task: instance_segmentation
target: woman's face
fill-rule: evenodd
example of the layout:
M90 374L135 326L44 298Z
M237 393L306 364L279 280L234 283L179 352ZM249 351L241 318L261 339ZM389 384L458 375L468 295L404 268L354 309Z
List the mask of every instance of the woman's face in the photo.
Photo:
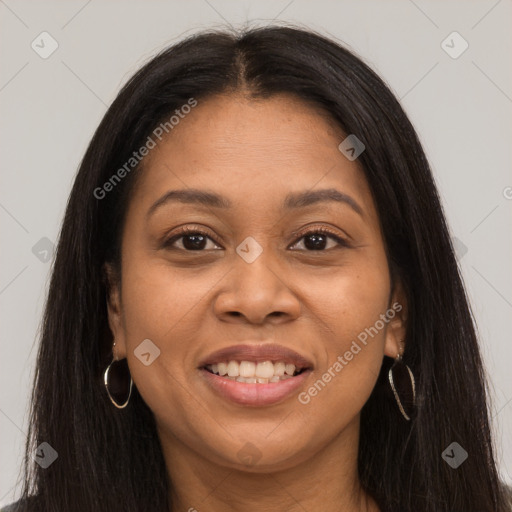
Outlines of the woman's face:
M187 449L215 464L241 468L252 463L251 471L282 469L306 460L346 433L354 443L361 409L374 387L384 354L395 358L405 331L403 295L390 296L391 282L378 216L364 175L356 160L350 162L338 148L345 136L325 115L296 99L283 95L257 101L225 94L200 102L147 156L137 184L127 212L122 245L121 288L115 286L109 300L109 320L115 338L117 358L127 357L133 381L155 417L162 441L169 451ZM249 375L247 383L227 378L237 373ZM283 379L283 370L293 374L293 363L300 374ZM202 202L192 192L203 191Z

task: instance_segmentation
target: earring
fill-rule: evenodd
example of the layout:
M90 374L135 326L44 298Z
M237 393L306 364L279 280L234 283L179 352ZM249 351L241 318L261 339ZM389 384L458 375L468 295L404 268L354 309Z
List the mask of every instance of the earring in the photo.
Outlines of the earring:
M415 406L415 381L414 376L410 368L406 364L402 362L402 354L399 352L393 364L388 373L389 380L396 402L401 413L406 420L409 421ZM406 390L407 384L403 386L408 380L410 384L410 391ZM400 392L403 398L401 399L397 390L396 386L400 387Z
M108 395L111 401L117 408L122 409L128 405L131 395L133 383L129 370L126 358L120 361L116 360L114 351L115 349L115 340L112 349L113 355L113 359L104 372L104 384ZM126 392L128 381L129 379L129 388Z

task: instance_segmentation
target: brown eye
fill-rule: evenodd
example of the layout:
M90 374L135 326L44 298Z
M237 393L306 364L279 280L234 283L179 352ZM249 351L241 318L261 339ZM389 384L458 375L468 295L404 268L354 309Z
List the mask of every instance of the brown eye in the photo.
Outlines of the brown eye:
M185 227L180 230L178 234L175 234L163 243L165 248L189 251L200 251L214 249L219 246L215 244L212 238L206 233L195 228ZM208 247L208 240L213 243L214 247ZM179 240L181 243L181 247L175 245Z
M308 231L300 235L300 240L305 239L303 244L306 251L323 251L334 248L337 246L349 247L349 243L345 239L325 228L317 228ZM334 245L330 247L327 247L329 239L334 241Z

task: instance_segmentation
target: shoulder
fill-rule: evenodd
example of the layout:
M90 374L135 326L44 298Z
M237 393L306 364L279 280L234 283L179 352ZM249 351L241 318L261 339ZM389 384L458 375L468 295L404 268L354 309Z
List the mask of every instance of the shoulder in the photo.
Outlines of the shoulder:
M19 500L4 507L0 509L0 512L23 512L26 507L26 500Z
M23 509L23 501L18 501L13 503L12 503L0 509L0 512L16 512L18 509L19 511L21 506Z

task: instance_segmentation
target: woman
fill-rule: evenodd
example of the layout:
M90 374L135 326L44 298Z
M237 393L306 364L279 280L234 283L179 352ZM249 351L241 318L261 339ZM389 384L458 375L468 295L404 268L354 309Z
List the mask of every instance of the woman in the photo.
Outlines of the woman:
M291 27L270 27L237 33L208 31L191 37L157 55L127 83L105 115L87 150L74 184L62 228L45 313L34 390L23 494L18 510L57 511L287 510L453 512L510 510L504 487L499 483L490 431L485 379L474 327L433 176L414 130L396 99L380 78L346 48L315 33Z

